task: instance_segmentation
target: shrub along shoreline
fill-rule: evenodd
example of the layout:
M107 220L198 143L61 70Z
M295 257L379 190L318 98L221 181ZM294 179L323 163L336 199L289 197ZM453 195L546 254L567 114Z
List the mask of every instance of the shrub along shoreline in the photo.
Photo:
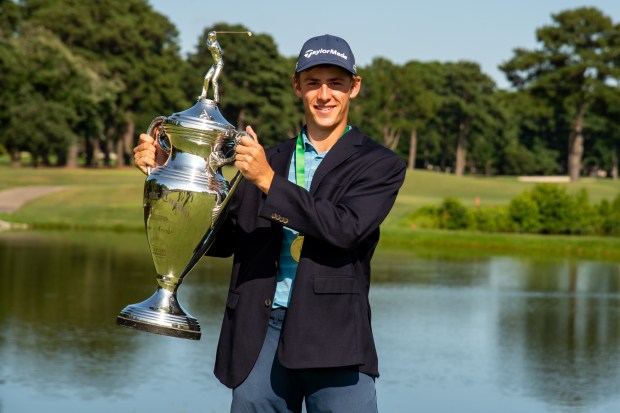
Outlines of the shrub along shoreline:
M448 197L438 206L426 206L412 213L407 220L409 224L416 227L458 230L474 230L488 232L542 234L620 236L620 193L611 201L604 199L594 204L590 203L587 191L583 188L575 193L569 194L565 187L552 184L539 184L521 193L511 200L507 206L480 207L468 208L457 198Z

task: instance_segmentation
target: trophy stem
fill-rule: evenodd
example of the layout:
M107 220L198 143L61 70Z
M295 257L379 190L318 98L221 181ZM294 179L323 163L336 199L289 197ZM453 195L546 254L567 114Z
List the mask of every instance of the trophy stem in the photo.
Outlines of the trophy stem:
M193 340L199 340L201 336L200 326L197 319L188 314L182 307L177 299L176 292L159 287L151 297L140 303L128 305L119 314L116 321L118 325L152 333L169 336Z

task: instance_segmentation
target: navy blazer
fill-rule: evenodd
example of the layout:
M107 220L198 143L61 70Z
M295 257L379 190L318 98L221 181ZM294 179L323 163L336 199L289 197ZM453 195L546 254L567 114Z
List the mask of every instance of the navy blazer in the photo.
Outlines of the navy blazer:
M207 255L218 256L234 255L230 284L215 364L215 375L226 386L234 388L248 376L258 356L266 335L276 284L276 277L284 224L304 234L305 238L289 305L280 338L278 357L283 366L293 369L356 366L360 371L373 376L379 376L377 356L371 328L371 312L368 297L371 276L370 261L379 239L379 226L393 206L399 189L404 181L406 168L404 161L391 151L362 134L357 128L352 128L330 150L317 169L309 191L288 181L288 171L297 140L292 139L266 150L267 158L276 173L267 196L250 182L241 181L231 200L226 219Z

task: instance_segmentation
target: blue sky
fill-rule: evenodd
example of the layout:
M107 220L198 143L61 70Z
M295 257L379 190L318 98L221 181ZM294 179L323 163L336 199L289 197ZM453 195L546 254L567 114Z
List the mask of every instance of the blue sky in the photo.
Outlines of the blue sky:
M520 47L531 49L536 47L535 32L537 28L551 23L551 14L583 6L594 6L610 17L616 23L620 22L620 0L581 1L565 0L423 0L359 0L350 2L339 0L324 2L296 2L289 0L226 0L216 1L194 0L149 0L155 9L168 17L178 28L183 52L193 51L203 30L218 22L242 24L257 33L271 35L283 56L296 56L306 38L327 33L344 37L353 49L358 65L367 65L376 57L384 57L399 65L411 60L428 61L448 61L469 60L479 63L483 71L494 79L500 88L509 87L504 76L497 66L512 57L513 48Z

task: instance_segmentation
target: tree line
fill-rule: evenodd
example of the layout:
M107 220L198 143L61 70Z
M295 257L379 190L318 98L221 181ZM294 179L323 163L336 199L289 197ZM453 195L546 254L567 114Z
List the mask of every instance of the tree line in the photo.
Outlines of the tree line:
M364 82L359 96L353 103L349 121L406 159L411 167L437 170L457 174L510 175L567 174L574 180L586 175L618 177L620 141L620 25L594 7L583 7L554 13L548 23L536 30L537 46L533 50L515 49L512 57L500 65L512 88L503 91L474 61L438 62L410 61L401 65L379 56L369 64L358 68ZM77 0L0 0L0 151L9 154L12 165L20 165L25 151L33 165L85 166L121 166L131 164L131 150L140 131L144 131L155 116L168 115L191 106L201 92L203 78L213 61L205 42L208 31L245 31L253 28L223 23L204 28L194 51L182 57L176 27L145 0L102 0L94 3ZM266 146L295 135L302 125L303 111L290 86L296 56L282 56L270 34L256 34L252 37L223 35L218 38L224 50L225 68L219 82L222 113L238 130L252 124Z

